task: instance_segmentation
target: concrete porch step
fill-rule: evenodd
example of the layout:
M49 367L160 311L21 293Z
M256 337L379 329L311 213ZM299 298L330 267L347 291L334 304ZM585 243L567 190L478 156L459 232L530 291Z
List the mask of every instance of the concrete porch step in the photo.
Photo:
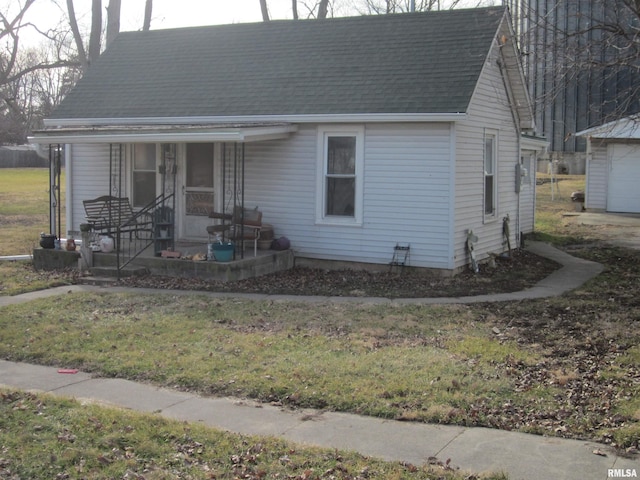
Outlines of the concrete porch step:
M79 278L77 282L78 284L83 285L100 286L104 287L109 286L113 286L117 285L118 281L117 277L110 277L102 276L104 277L89 276L85 276Z

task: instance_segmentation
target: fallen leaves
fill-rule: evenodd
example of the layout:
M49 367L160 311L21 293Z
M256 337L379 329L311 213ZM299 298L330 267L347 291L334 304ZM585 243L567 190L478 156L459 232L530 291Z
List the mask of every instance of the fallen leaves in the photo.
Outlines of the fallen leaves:
M514 250L510 262L498 262L495 268L483 268L480 274L469 272L462 272L452 277L446 277L442 275L408 271L400 273L390 272L385 268L376 272L361 270L333 270L299 267L286 271L251 279L232 282L224 282L193 278L180 278L157 276L129 277L120 281L125 285L169 289L303 295L408 298L472 295L517 291L531 286L558 268L555 262L539 257L525 250Z

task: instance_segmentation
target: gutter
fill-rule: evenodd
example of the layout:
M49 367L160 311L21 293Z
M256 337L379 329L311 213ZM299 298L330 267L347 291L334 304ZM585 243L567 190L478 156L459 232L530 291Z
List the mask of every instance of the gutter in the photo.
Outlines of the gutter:
M248 116L206 116L184 117L142 117L120 118L77 118L59 119L51 118L43 120L46 128L100 125L119 126L148 125L208 125L236 123L295 123L299 124L308 123L370 123L403 122L454 122L463 120L467 118L467 112L452 112L450 113L376 113L354 114L323 114L301 115L270 115Z

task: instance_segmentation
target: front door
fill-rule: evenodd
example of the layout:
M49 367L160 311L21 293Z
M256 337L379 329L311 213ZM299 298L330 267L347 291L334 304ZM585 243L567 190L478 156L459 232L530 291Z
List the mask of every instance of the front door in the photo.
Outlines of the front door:
M211 211L215 210L215 192L214 188L215 182L215 148L213 143L191 143L186 145L185 166L185 173L183 177L183 186L184 198L182 203L184 207L183 217L184 221L183 227L184 237L196 239L207 237L206 227L213 222L208 216Z

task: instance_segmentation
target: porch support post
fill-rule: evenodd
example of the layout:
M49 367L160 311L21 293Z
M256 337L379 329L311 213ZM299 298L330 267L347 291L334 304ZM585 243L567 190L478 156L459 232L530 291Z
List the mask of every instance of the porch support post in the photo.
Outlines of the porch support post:
M50 225L50 234L55 235L57 239L60 239L61 231L61 190L60 186L61 170L61 164L62 146L59 144L49 144L49 173L50 177L49 182Z
M241 214L240 223L242 226L244 222L244 208L245 198L244 194L245 182L245 152L244 143L234 142L232 146L225 143L222 144L222 167L223 171L222 175L223 191L222 199L223 203L223 212L234 215L236 207L240 207ZM240 258L244 258L244 248L243 229L239 238L240 254ZM227 198L227 194L231 195L231 198Z

